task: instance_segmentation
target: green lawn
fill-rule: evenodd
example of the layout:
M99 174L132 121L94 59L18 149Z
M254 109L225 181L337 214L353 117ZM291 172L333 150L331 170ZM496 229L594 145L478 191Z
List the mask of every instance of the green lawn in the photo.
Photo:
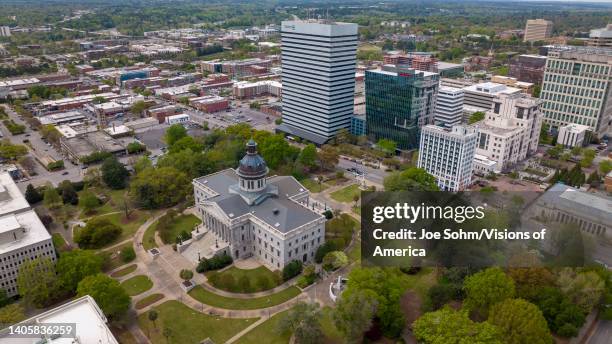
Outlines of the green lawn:
M257 318L242 319L226 318L204 314L190 308L177 301L168 301L158 306L154 307L158 314L158 318L154 325L148 318L148 313L141 314L138 319L139 326L149 338L153 344L178 343L198 343L209 337L214 343L224 343L236 334L258 320ZM169 329L171 334L168 342L162 334L165 328Z
M146 307L164 298L164 294L155 293L143 298L137 302L136 301L135 308L137 309L141 309Z
M153 225L149 226L143 235L143 240L142 244L144 249L147 250L157 247L157 245L155 242L155 238L156 224L151 224Z
M138 275L128 279L121 283L121 285L127 293L128 295L133 296L140 294L152 288L153 284L151 280L146 276L144 275Z
M126 190L112 190L104 188L91 188L87 189L99 197L103 196L107 197L105 203L96 208L93 212L87 213L81 213L80 218L86 218L97 215L101 215L114 212L120 212L124 211L125 202L126 194ZM79 196L81 195L83 191L79 191Z
M212 271L206 274L210 284L219 289L239 293L249 293L268 290L282 284L282 279L279 273L273 272L263 266L253 269L240 269L233 266L221 272ZM245 277L249 281L246 283ZM229 278L230 283L227 282Z
M360 195L361 191L356 183L348 186L334 192L330 195L333 199L339 202L349 203L354 202L354 196L356 195Z
M325 235L325 240L334 243L336 247L343 250L349 245L354 233L360 229L360 223L346 212L327 221L325 225L326 230Z
M437 281L435 270L432 268L422 268L420 272L413 275L409 275L399 272L403 283L407 290L408 289L413 290L419 294L424 301L425 297L426 299L427 291L438 282Z
M325 183L320 184L311 178L306 178L299 181L305 187L311 192L316 193L321 192L329 188L329 185Z
M120 252L125 249L133 246L133 242L128 242L112 249L103 250L98 253L105 258L104 271L108 271L113 270L127 263L122 260L121 257Z
M120 277L125 276L131 273L137 269L137 265L135 264L133 264L126 267L111 274L111 277Z
M257 344L262 343L262 338L265 338L265 342L271 344L286 344L290 342L291 333L279 333L277 329L281 320L290 311L288 310L276 314L243 336L234 343L239 344ZM320 322L325 337L321 343L329 344L336 343L340 344L345 342L341 334L336 328L333 322L332 314L333 310L329 307L322 308L322 315Z
M361 258L361 243L358 239L355 243L347 253L347 255L349 259L349 261L354 262L360 262Z
M68 250L67 243L63 237L60 233L52 233L52 240L54 247L60 252Z
M272 295L262 297L245 299L230 298L218 295L208 291L200 286L198 286L189 292L192 297L202 303L212 306L226 309L243 310L248 310L265 308L281 304L297 296L301 293L300 289L294 286L290 287Z
M125 218L125 213L118 213L107 215L100 216L109 220L113 223L119 226L123 229L121 235L114 243L119 242L133 237L135 233L138 229L151 215L151 213L146 211L135 210L130 213L129 218Z
M167 230L169 231L168 237L172 238L176 238L181 232L185 231L189 233L195 228L195 226L201 223L201 220L193 214L189 214L187 215L180 215L175 218L170 226ZM164 242L167 244L173 244L174 241L170 242ZM161 230L157 228L158 224L155 224L157 230Z
M239 344L261 344L264 337L267 344L286 344L290 342L291 333L280 334L277 330L280 321L288 312L288 310L276 314L240 338L234 343Z

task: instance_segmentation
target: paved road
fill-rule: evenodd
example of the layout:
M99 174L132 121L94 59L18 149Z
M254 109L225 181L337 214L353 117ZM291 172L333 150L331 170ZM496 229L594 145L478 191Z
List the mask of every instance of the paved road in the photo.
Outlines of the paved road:
M356 168L361 171L365 172L365 179L370 182L375 184L382 185L384 178L389 174L382 169L377 169L373 168L353 162L349 160L340 158L337 166L341 169L346 171L346 169L351 168Z
M587 340L586 344L610 344L612 340L612 321L599 320L595 329L591 337Z

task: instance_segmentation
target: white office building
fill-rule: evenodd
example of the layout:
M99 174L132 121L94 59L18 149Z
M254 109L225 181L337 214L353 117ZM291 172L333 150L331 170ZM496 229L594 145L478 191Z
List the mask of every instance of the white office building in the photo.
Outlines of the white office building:
M482 162L486 166L477 166L474 170L506 171L516 164L537 151L539 136L542 123L542 116L540 112L540 100L520 93L510 95L504 94L496 97L490 110L486 112L485 119L474 124L478 132L478 137L476 149L476 153L480 157L474 162L477 164ZM490 165L490 161L495 161L495 166Z
M531 20L527 20L525 29L524 38L524 42L532 42L544 40L551 37L553 28L553 22L548 20L540 19L535 19Z
M435 177L440 189L446 191L461 191L466 189L471 184L477 135L475 129L469 126L454 125L451 129L433 125L427 125L422 128L421 132L419 152L418 167L424 169Z
M240 163L237 169L228 169L193 180L195 203L197 214L203 221L193 236L196 240L190 242L188 248L178 247L181 254L196 264L200 257L208 258L220 254L230 254L235 260L254 257L272 270L279 270L295 259L304 263L313 261L317 248L325 242L325 218L315 208L309 197L309 191L291 176L267 176L268 170L266 163L256 150L257 144L252 140L247 143L247 153Z
M568 125L560 127L557 140L557 144L561 144L567 147L571 147L582 146L584 142L589 127L584 125L574 124L568 124Z
M51 236L19 190L8 172L1 172L0 177L0 288L4 289L9 297L18 295L17 282L17 277L20 265L26 261L40 257L44 257L55 261L56 255Z
M318 144L324 143L333 137L341 128L349 129L353 112L353 101L355 84L356 52L358 41L358 24L321 21L283 21L281 26L282 48L282 83L283 87L282 112L283 123L277 128L290 135L298 136Z
M0 331L0 342L4 344L30 344L34 343L57 344L117 344L119 343L113 335L107 325L107 319L95 301L91 296L86 295L44 312L24 321L21 322L15 326L40 325L40 326L49 325L70 325L75 326L75 330L71 333L75 335L70 338L57 338L51 335L40 335L36 338L16 338L17 336L11 335L8 328Z
M509 87L505 85L491 82L486 82L468 86L463 88L464 92L464 105L480 109L482 111L486 111L491 108L494 98L503 94L516 94L521 92L520 88Z
M464 93L463 89L444 86L440 86L438 90L434 122L438 125L450 128L461 123L463 113Z

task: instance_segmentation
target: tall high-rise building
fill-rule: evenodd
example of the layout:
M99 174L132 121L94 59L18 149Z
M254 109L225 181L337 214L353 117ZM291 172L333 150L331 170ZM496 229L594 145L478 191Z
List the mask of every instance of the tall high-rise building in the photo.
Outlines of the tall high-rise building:
M534 19L532 20L527 20L525 29L524 38L524 42L532 42L544 40L551 37L552 33L553 26L553 22L548 20L540 19Z
M437 73L417 71L402 65L386 65L380 70L366 70L366 127L367 135L376 141L380 139L389 139L395 141L400 151L418 148L420 128L425 125L434 123L436 100L439 84L439 77Z
M595 29L590 31L589 39L587 42L588 46L612 48L612 24L608 24L605 28Z
M542 109L545 121L556 131L561 126L573 123L589 126L591 131L602 135L610 131L612 118L612 49L589 47L572 47L564 46L549 49L542 88L540 97L544 102Z
M281 27L282 47L281 56L282 60L283 108L282 118L283 122L278 129L291 135L295 135L319 144L324 143L330 139L341 129L350 127L353 110L356 63L356 52L358 41L358 24L321 21L283 21Z
M461 123L463 113L464 93L463 89L444 86L440 86L437 94L435 118L434 120L436 125L442 126L450 128Z
M464 190L471 184L477 136L475 129L469 126L453 126L452 129L431 125L427 125L422 128L420 140L418 166L434 176L440 189L446 191L460 191Z

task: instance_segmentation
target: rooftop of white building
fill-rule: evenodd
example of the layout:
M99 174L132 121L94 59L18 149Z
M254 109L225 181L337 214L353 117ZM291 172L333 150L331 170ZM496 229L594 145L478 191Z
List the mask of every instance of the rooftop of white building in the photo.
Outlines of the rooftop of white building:
M464 87L464 91L476 92L479 93L495 95L500 94L511 94L521 92L520 88L509 87L505 85L491 82L486 82Z
M51 236L38 217L34 210L28 210L18 213L5 215L0 218L0 235L4 233L20 229L24 230L24 235L17 240L6 240L6 236L0 243L0 255L9 252L47 240L51 239ZM12 236L8 236L8 238L12 238Z
M48 339L44 343L53 344L72 344L76 343L117 344L119 343L113 335L107 325L107 320L102 311L91 296L86 295L40 314L22 322L19 324L76 324L76 342L74 338L66 338ZM7 338L7 329L0 333L0 341L9 344L22 344L43 343L41 339L23 338Z
M26 210L30 208L30 206L23 195L19 190L17 186L10 175L6 172L0 172L0 216L5 214L14 213Z
M560 128L561 129L563 129L569 132L570 133L581 133L590 130L590 128L589 126L572 123L570 124L569 124Z

